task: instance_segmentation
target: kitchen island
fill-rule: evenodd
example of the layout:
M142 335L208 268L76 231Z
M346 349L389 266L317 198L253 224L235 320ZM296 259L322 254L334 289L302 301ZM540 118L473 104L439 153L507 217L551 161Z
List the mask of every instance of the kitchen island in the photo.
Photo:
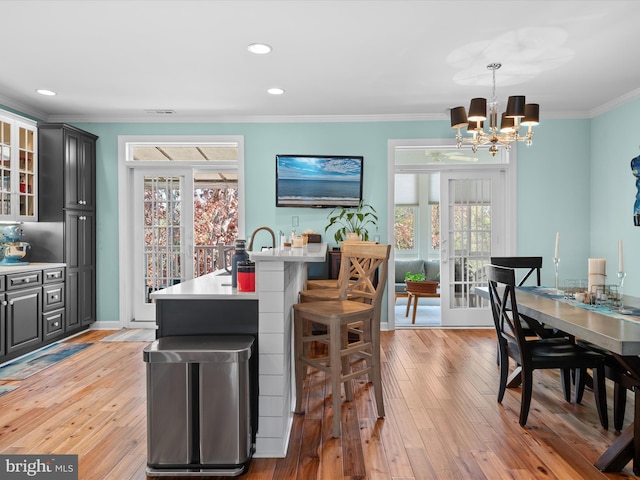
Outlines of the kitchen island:
M209 274L153 293L152 297L156 303L157 337L180 335L219 334L248 334L256 336L258 355L255 365L258 388L258 424L255 457L268 458L285 457L292 423L294 390L292 355L293 320L292 305L297 302L298 292L302 289L307 276L308 263L326 261L327 244L309 244L303 248L281 250L275 249L259 252L249 252L251 258L256 264L256 292L239 292L231 287L230 275Z

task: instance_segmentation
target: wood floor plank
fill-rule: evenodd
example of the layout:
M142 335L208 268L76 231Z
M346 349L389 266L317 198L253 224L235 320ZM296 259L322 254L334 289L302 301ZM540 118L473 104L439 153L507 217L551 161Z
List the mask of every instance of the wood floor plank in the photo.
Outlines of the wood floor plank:
M341 404L342 438L333 439L330 377L322 372L310 372L303 394L306 415L295 415L287 457L280 459L253 459L243 480L301 479L360 479L385 480L446 479L625 479L634 478L630 464L621 473L601 473L592 465L598 457L620 434L600 427L592 392L586 392L581 406L565 402L557 372L535 372L532 406L527 428L519 427L520 389L508 389L502 404L497 404L498 370L495 361L495 339L492 330L436 330L382 331L382 372L386 418L378 420L372 386L362 378L354 382L354 401ZM142 357L143 342L99 342L113 331L90 331L68 341L94 345L25 380L0 382L19 387L0 397L0 453L65 453L78 455L82 480L146 480L146 367ZM632 421L633 396L629 394L625 425ZM612 387L608 382L609 414L612 419ZM177 480L182 477L162 477L166 480Z

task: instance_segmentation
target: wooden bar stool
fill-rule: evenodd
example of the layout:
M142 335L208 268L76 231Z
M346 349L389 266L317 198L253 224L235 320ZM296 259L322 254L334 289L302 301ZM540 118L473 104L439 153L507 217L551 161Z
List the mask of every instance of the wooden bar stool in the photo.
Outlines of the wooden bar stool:
M386 282L390 245L370 244L362 242L343 244L338 299L300 303L294 305L294 351L296 394L295 413L302 413L302 402L303 384L308 365L331 374L333 405L333 437L340 437L341 415L341 384L345 383L345 396L348 402L353 396L351 382L353 378L366 374L373 384L378 416L385 417L382 393L380 351L380 316L382 299ZM328 354L324 356L313 356L312 342L320 342L328 345ZM312 324L320 324L326 328L326 333L313 335ZM353 364L355 360L365 359L365 366ZM374 281L379 268L378 282Z
M340 278L336 279L335 278L331 279L316 279L306 280L303 292L308 292L306 291L313 290L332 289L337 290L340 282ZM310 295L318 296L321 296L323 292L314 292ZM366 242L357 242L355 243L368 244L375 244L378 242ZM331 299L335 296L333 293L327 295ZM345 241L342 245L351 243L355 242ZM341 268L338 276L340 277L342 270ZM352 275L356 272L350 271L350 275Z

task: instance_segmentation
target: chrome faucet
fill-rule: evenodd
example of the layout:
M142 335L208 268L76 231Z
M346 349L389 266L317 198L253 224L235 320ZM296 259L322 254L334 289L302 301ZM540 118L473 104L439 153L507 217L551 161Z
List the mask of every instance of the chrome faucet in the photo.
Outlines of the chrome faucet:
M256 229L251 235L248 247L247 246L247 251L252 251L253 246L254 238L257 232L264 230L268 231L271 235L272 239L272 247L274 248L276 247L275 240L275 235L274 231L270 228L266 226L261 226Z

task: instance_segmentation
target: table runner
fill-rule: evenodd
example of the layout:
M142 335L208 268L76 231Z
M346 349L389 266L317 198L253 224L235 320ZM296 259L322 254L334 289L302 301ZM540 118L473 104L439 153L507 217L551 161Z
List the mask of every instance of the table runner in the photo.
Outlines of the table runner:
M629 311L629 314L623 314L618 311L617 307L613 307L605 305L594 305L578 302L574 299L566 298L564 294L558 294L556 288L547 287L527 286L517 287L518 290L522 290L535 295L541 296L565 303L588 310L594 311L603 315L627 321L640 322L640 308L625 306L625 310Z

